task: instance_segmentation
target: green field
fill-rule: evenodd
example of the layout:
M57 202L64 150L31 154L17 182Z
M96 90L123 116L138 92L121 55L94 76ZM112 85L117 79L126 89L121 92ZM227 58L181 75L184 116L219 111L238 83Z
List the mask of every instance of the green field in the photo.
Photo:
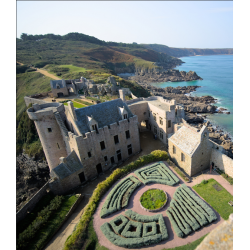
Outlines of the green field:
M28 72L26 73L17 74L16 77L16 116L19 117L26 108L26 106L24 100L24 96L31 95L39 93L46 92L51 90L50 83L51 78L45 76L38 72Z
M216 210L224 220L228 219L230 214L233 213L233 207L228 204L229 201L233 201L233 196L216 181L213 179L209 179L207 183L201 183L192 187L198 194ZM216 184L222 189L218 191L212 186Z
M151 189L147 191L143 193L143 194L140 198L141 205L145 208L148 209L152 210L161 208L165 203L167 199L166 196L165 192L163 190L155 189Z

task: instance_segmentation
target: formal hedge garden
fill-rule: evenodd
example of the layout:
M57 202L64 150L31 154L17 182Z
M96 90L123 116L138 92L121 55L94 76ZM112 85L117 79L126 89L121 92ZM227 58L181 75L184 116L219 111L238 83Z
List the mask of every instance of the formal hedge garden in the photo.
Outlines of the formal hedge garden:
M146 184L153 183L165 184L166 185L173 186L178 183L179 183L179 178L175 176L175 174L162 162L158 162L156 163L141 169L135 171L136 176L146 185Z
M121 168L114 170L112 174L105 180L97 185L97 187L94 191L88 203L85 207L82 215L79 222L76 226L76 228L66 241L63 250L75 249L81 249L85 242L87 234L87 228L92 217L95 212L98 205L100 201L103 196L113 184L116 181L131 172L149 163L168 159L168 155L166 151L156 150L150 153L150 154L139 157L136 161L129 164Z
M147 210L152 211L157 211L163 207L166 203L167 201L167 197L166 193L162 190L158 189L150 189L146 191L145 191L140 198L140 202L141 206Z
M109 241L115 245L126 248L136 248L153 244L159 243L160 241L168 239L168 234L167 230L162 214L159 214L151 216L146 216L138 214L130 209L125 212L125 216L120 215L113 219L110 223L106 222L101 226L101 230L105 236Z
M127 207L130 196L131 196L135 189L141 185L141 183L138 179L133 176L128 176L128 177L120 181L111 191L108 195L103 206L101 210L100 217L103 218L109 215L110 214L120 210L126 207Z
M174 194L169 207L166 212L169 218L175 232L177 236L182 238L186 236L192 232L197 230L201 227L206 225L218 219L214 211L200 198L194 193L184 184L183 184L177 188Z

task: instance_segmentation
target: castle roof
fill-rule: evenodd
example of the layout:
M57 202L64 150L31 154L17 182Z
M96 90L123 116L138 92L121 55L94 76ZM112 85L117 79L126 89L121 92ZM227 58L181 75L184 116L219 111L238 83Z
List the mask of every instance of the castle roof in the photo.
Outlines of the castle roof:
M76 123L82 134L84 134L88 132L90 132L90 130L88 126L88 116L91 117L92 115L98 124L98 128L102 128L111 124L119 121L122 120L117 107L123 108L124 107L128 113L128 118L132 117L133 115L126 103L124 103L120 98L111 101L105 102L83 108L75 109L75 114L76 112L77 119Z
M63 163L59 164L58 166L51 170L53 171L50 172L54 172L58 178L63 179L67 177L77 171L81 169L83 169L83 167L79 159L74 150L65 158L65 159Z
M201 141L201 133L197 132L198 131L194 129L184 125L175 133L169 138L169 142L170 141L179 148L185 153L191 156L193 155L199 145Z

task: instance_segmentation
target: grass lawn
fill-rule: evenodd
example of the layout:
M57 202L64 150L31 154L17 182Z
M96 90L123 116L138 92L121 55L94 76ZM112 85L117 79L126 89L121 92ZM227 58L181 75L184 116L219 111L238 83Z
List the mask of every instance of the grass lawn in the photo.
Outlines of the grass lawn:
M192 187L197 193L215 209L225 221L226 220L228 219L230 214L233 213L233 207L228 204L229 201L233 201L233 196L216 181L213 179L209 179L207 183L206 184L202 183L199 184ZM216 184L223 189L219 191L218 191L212 186Z
M38 249L42 249L45 245L47 241L60 225L68 212L77 199L78 198L75 195L71 196L65 196L65 197L60 208L54 213L46 224L38 231L36 235L30 242L30 243L26 249L26 250L30 250L37 249L36 247L37 245Z
M196 248L202 241L207 235L202 236L200 239L199 239L191 243L181 246L173 248L169 248L167 249L168 248L161 249L164 250L195 250Z
M76 108L82 108L87 106L73 101L73 106ZM62 104L66 105L64 106L68 106L68 103L66 102Z

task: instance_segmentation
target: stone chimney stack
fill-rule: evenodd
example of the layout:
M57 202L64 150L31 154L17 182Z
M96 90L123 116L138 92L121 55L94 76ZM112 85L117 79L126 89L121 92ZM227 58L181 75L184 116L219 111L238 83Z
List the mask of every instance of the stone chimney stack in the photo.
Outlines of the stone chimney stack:
M76 117L75 109L72 102L70 101L68 102L66 103L68 103L68 107L71 114L74 120L77 120L77 115Z
M119 89L119 96L122 100L123 102L127 101L125 99L125 93L123 89Z

